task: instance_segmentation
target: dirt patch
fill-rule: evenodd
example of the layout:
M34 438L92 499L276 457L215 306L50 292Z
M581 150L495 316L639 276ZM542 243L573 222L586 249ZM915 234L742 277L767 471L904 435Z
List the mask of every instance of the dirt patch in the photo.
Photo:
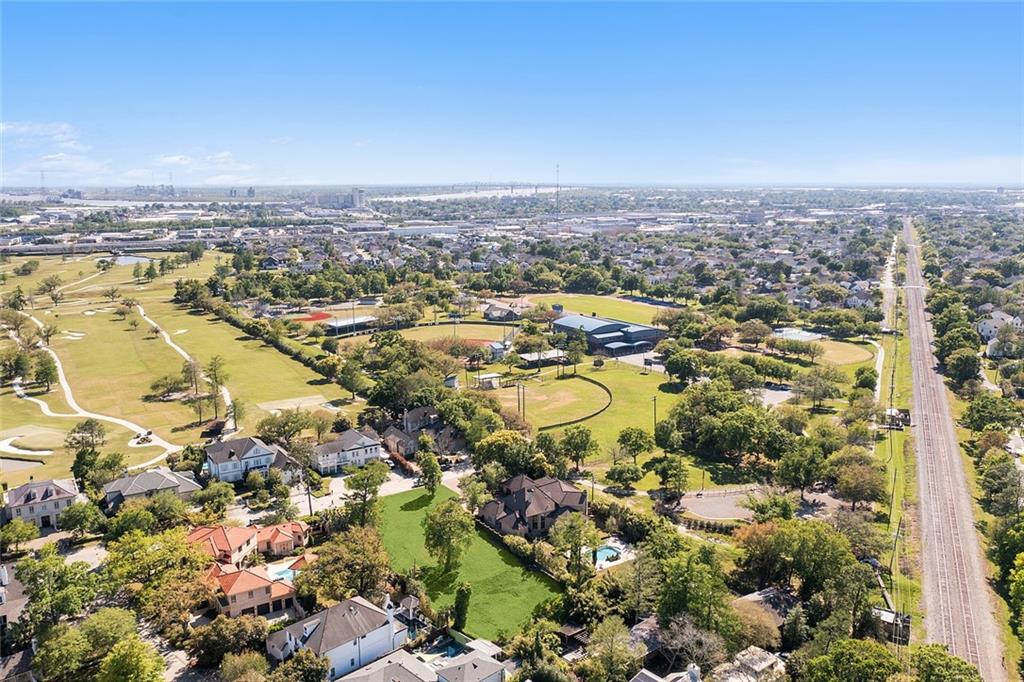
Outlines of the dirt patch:
M315 311L317 312L312 312L306 316L294 319L300 322L317 322L332 318L329 313L321 311Z
M319 409L323 407L327 400L324 396L317 394L312 395L266 402L257 404L257 407L268 412L299 408L302 409Z

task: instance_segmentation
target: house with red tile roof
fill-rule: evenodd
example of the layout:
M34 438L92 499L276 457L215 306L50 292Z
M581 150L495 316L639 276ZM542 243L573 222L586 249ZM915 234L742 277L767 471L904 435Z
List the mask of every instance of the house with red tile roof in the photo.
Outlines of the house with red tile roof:
M219 525L215 526L203 526L193 529L186 538L187 542L197 545L219 563L239 566L247 557L258 549L257 537L259 530L255 527L235 527Z
M292 608L302 616L302 610L295 598L296 594L295 588L289 581L282 579L273 580L268 576L264 567L238 568L233 566L215 565L209 573L215 592L215 608L219 613L232 617L243 615L260 615L265 616Z
M258 528L257 536L258 551L276 556L285 556L290 554L298 547L305 546L309 533L309 525L302 521L291 521Z

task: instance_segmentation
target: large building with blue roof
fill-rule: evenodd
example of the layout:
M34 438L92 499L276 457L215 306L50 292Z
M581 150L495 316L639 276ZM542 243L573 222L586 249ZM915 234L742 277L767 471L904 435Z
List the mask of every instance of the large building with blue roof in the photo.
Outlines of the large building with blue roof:
M655 327L594 316L571 314L561 317L553 322L554 331L568 334L577 331L582 331L592 352L600 350L614 356L651 351L655 344L665 336L665 331Z

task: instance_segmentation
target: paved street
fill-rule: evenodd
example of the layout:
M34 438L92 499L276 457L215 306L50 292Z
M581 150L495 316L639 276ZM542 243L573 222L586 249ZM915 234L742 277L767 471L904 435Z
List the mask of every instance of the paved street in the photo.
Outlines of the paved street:
M912 230L910 220L906 218L904 230L908 253L906 296L913 379L913 434L916 440L917 470L919 488L926 641L948 644L952 652L977 665L984 681L995 682L1005 680L1000 632L992 612L993 606L973 515L973 503L967 483L943 379L936 369L937 362L931 348L932 332L925 314L925 283L921 272L920 249Z
M301 515L309 514L311 504L313 513L333 507L342 507L348 495L344 484L345 476L330 477L330 494L320 497L307 498L306 492L301 492L296 488L292 488L291 502L299 508ZM393 495L413 489L414 477L406 477L393 470L390 477L382 486L380 492L381 496ZM262 517L267 514L267 510L252 511L241 505L233 505L227 509L226 517L248 524L256 522ZM457 491L459 479L473 472L468 464L443 472L441 484Z

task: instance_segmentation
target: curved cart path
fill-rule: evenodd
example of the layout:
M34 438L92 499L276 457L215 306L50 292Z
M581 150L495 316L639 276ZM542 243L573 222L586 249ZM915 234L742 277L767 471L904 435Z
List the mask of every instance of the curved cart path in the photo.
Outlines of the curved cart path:
M73 413L56 413L43 401L29 396L25 393L20 379L15 381L15 391L19 397L35 403L41 408L44 415L52 417L77 417L90 418L118 425L136 434L145 433L151 430L123 418L92 412L84 409L76 401L60 358L51 348L45 346L40 348L54 359L58 373L58 381L68 405ZM129 447L145 447L152 446L163 448L164 452L151 460L131 466L130 469L142 468L162 461L169 453L179 451L183 447L170 443L154 433L150 437L150 443L138 444L133 441L129 442ZM44 325L40 320L29 314L23 312L40 330Z
M140 315L146 322L158 331L167 345L188 362L193 362L194 360L190 354L172 340L170 334L151 318L147 316L144 309L141 304L137 304L137 308ZM227 387L222 385L220 388L221 395L225 405L225 410L231 407L233 403L232 397ZM238 429L238 425L235 422L235 433ZM209 381L204 372L203 378Z

